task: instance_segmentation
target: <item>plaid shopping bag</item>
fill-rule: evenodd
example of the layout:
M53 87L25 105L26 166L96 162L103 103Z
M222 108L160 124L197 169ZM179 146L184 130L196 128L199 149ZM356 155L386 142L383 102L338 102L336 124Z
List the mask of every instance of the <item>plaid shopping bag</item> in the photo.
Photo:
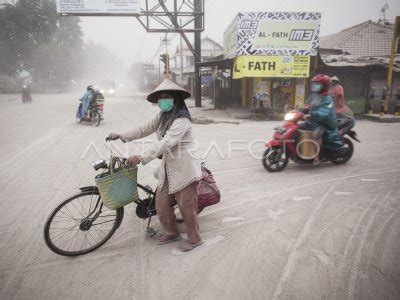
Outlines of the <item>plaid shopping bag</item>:
M202 164L202 169L203 177L198 183L197 189L198 197L198 210L199 212L206 207L216 204L220 202L221 195L219 189L213 176L210 170L203 165Z

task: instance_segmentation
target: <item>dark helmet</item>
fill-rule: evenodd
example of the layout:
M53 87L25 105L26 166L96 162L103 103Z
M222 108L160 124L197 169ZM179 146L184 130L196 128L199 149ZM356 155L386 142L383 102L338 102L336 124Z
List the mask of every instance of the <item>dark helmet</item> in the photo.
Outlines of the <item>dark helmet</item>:
M87 87L87 91L93 90L91 91L95 90L94 89L92 85L88 85Z
M321 85L321 89L317 92L320 94L323 94L328 93L330 86L331 80L329 76L323 74L319 74L312 78L312 83Z

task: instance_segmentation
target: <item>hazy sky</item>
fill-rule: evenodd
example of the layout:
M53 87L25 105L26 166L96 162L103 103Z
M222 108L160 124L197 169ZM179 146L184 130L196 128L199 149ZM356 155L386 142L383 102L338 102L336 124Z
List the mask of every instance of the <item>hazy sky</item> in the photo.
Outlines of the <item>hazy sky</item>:
M299 11L313 11L322 13L321 28L321 36L333 33L368 20L376 21L382 17L381 8L387 2L389 6L386 18L393 22L395 16L400 14L400 0L336 0L332 1L322 0L237 0L233 1L225 0L205 0L205 30L201 37L208 36L222 44L223 38L223 33L238 12L253 11ZM150 61L156 52L160 43L161 34L155 33L146 33L144 29L134 17L81 17L85 39L90 39L107 47L128 63L135 61ZM171 48L180 41L176 34ZM192 38L193 34L187 34Z

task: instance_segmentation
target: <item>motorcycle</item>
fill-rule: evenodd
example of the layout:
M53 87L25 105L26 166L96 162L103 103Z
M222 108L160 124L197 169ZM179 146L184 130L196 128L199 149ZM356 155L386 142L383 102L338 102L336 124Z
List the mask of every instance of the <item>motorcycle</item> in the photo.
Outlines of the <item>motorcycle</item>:
M32 98L30 88L30 86L24 84L22 87L22 102L23 104L27 103L31 103L32 102Z
M286 114L284 118L286 122L282 125L275 128L272 140L265 144L266 149L263 155L262 162L265 169L270 172L278 172L284 170L287 166L290 158L295 162L301 164L313 164L314 158L318 155L320 161L325 162L330 161L337 165L344 164L350 160L354 151L354 146L352 142L348 137L355 141L360 142L355 131L351 129L355 126L354 118L348 117L338 119L338 129L343 142L343 146L336 149L320 147L315 141L311 141L316 147L318 151L311 157L302 155L299 150L302 145L305 141L301 140L300 127L299 121L304 120L305 113L298 111L293 111Z
M81 108L82 106L82 102L79 104L76 115L76 120L78 123L85 122L90 122L92 125L97 127L103 119L104 101L92 101L89 106L88 110L86 113L85 117L81 118L80 115Z

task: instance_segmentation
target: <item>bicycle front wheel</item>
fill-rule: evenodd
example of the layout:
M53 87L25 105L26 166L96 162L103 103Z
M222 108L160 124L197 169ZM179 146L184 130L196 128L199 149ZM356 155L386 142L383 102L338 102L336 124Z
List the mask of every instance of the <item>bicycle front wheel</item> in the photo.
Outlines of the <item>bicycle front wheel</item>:
M47 246L54 252L60 255L67 256L76 256L92 252L101 246L108 240L109 240L121 223L123 216L123 207L116 210L111 210L104 206L98 191L87 191L73 196L64 201L51 213L46 222L44 230L44 238Z

